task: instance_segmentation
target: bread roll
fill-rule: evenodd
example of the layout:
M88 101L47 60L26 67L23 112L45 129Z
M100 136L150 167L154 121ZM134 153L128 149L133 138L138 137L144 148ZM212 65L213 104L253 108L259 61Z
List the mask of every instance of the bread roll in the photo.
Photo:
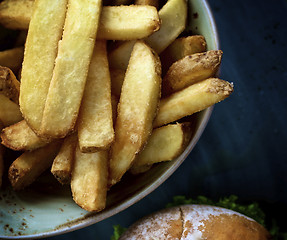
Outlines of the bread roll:
M145 239L154 240L206 240L262 240L271 239L271 237L267 230L261 225L252 219L234 211L223 208L205 205L183 205L181 206L165 209L147 216L133 224L120 238L120 240L141 240Z

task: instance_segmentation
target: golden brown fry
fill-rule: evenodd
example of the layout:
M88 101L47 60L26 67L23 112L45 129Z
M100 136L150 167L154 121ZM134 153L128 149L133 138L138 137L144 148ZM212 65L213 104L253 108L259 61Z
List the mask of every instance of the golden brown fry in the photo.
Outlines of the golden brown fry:
M161 68L159 58L155 52L151 49L142 41L138 41L135 45L130 59L128 68L125 77L118 107L118 112L115 130L115 141L111 148L109 185L112 185L119 181L123 175L130 167L136 155L143 147L151 133L153 120L156 114L160 95L161 77Z
M38 149L31 152L25 152L13 162L9 168L8 177L14 190L20 190L26 187L35 181L37 177L51 166L54 159L58 152L61 145L59 141L55 141L46 146Z
M19 97L20 87L20 83L16 78L14 74L9 68L0 66L0 94L2 94L4 95L14 102L18 104L19 104Z
M89 69L87 80L78 118L78 131L79 145L82 152L94 152L100 150L107 150L114 139L113 118L112 114L111 95L111 83L106 47L106 41L97 41L94 50Z
M4 0L4 1L0 3L0 23L7 28L16 29L28 29L30 20L33 10L34 0Z
M33 14L29 27L25 49L22 72L21 73L20 100L19 98L21 112L29 125L35 132L39 132L41 125L44 108L48 91L52 77L55 60L57 55L58 43L62 36L63 28L66 12L67 0L56 0L50 1L48 5L46 0L36 0L35 2Z
M186 24L187 12L187 5L185 0L168 0L166 4L159 10L159 16L162 22L159 30L148 37L144 39L152 49L153 49L159 54L173 42L184 29ZM135 41L127 41L122 44L111 52L109 55L110 68L116 68L126 70L128 63Z
M18 105L5 96L1 94L0 95L0 119L4 125L6 127L10 125L14 124L22 120L23 118Z
M120 96L121 90L125 75L125 71L121 69L110 69L111 83L111 88L112 94L118 97Z
M228 97L233 91L233 85L230 83L220 79L216 78L210 78L197 83L196 83L161 100L158 113L156 118L154 122L154 127L158 127L172 122L180 119L184 117L200 111L221 101Z
M163 79L163 95L165 96L180 90L190 85L205 79L212 77L214 77L218 70L221 62L222 54L222 50L212 50L207 52L192 54L194 55L189 55L179 60L172 64L168 71Z
M65 138L63 142L59 152L55 158L52 165L51 172L55 177L61 184L69 184L71 179L72 172L74 161L75 151L77 144L77 133L73 133Z
M108 6L103 8L102 13L100 20L100 25L98 33L98 39L117 40L127 40L140 39L149 36L160 28L160 21L158 13L155 7L151 6L145 6L132 5L128 6Z
M6 147L16 151L31 151L44 146L48 144L49 142L48 140L44 139L38 137L31 128L30 128L25 120L23 120L19 122L9 126L3 129L1 133L2 144L6 146Z
M0 52L0 65L3 66L10 68L14 73L15 74L17 74L21 67L23 59L24 53L24 47L16 47L18 48L14 48L6 50Z
M4 171L4 161L3 157L4 153L4 148L0 143L0 189L2 185L2 179ZM2 130L4 126L2 122L0 120L0 131Z
M160 57L162 61L162 65L163 73L165 74L169 67L175 62L185 57L185 56L206 51L207 45L204 36L200 35L192 35L194 36L182 37L177 39L171 44L161 53Z
M159 4L159 1L157 0L135 0L135 4L138 5L148 5L153 6L157 8L158 8Z
M107 186L108 176L108 151L101 151L94 153L82 153L78 146L76 149L74 167L73 167L71 183L71 189L74 201L82 208L88 211L100 211L104 209L106 205Z
M153 165L154 164L148 164L150 165L146 164L148 165L143 165L135 166L133 165L129 170L130 173L134 175L140 174L145 172L151 169Z
M186 147L191 137L190 123L184 122L186 123L171 124L158 128L154 129L144 149L137 156L131 169L135 168L165 161L170 161L174 159L182 153Z
M39 134L45 136L56 137L64 137L74 128L78 114L84 90L90 62L93 52L102 4L102 0L90 0L86 1L78 0L70 0L68 6L63 35L62 39L59 43L59 47L52 78L44 108L43 117Z

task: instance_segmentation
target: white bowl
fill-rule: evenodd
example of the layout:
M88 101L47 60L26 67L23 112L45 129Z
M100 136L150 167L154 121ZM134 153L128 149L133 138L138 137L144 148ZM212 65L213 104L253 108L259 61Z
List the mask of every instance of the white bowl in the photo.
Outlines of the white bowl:
M138 201L153 191L169 177L181 164L186 158L194 147L204 130L212 112L213 107L211 107L194 116L194 134L186 150L175 160L157 165L145 174L137 176L124 176L123 180L109 191L106 209L99 213L89 213L82 209L73 202L69 187L61 187L51 176L41 177L36 184L21 192L14 192L10 188L0 191L0 226L0 239L8 239L41 238L61 234L85 227L98 222L122 211ZM189 0L189 23L188 28L194 34L202 34L206 39L208 45L208 49L218 49L218 38L215 23L209 7L206 1L202 0Z

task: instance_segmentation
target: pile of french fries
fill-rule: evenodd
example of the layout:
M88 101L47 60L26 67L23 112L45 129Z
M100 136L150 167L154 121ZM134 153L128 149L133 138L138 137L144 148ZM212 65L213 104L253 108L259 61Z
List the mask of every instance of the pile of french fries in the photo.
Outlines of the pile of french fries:
M47 2L46 0L5 0L0 3L0 25L10 29L20 29L23 33L25 46L20 46L0 52L0 123L2 144L0 148L0 174L1 180L4 171L3 162L4 146L22 154L8 166L8 177L14 190L22 190L35 181L44 171L49 170L61 184L70 184L73 199L79 206L88 211L100 211L105 208L107 192L115 184L120 181L125 173L139 174L149 170L153 165L160 162L173 160L183 152L192 136L191 123L182 119L225 99L233 92L233 85L216 77L222 58L222 50L208 50L204 37L199 35L181 36L186 27L188 9L186 0L170 0L160 3L156 0L113 0L104 3L100 0L55 0Z

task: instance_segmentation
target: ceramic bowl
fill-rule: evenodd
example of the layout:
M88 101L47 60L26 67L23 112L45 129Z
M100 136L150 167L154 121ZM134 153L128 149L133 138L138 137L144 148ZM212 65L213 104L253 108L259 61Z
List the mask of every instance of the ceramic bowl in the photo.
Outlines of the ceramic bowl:
M193 136L185 151L175 160L157 165L144 174L137 176L124 176L123 180L109 191L108 196L106 209L99 213L90 213L82 209L73 202L69 187L64 188L53 180L50 175L42 176L37 182L24 191L18 192L14 192L8 187L0 191L0 239L22 239L43 238L65 233L91 225L103 220L124 210L150 193L166 180L181 164L186 158L195 146L204 130L212 112L212 107L211 107L194 116L194 123ZM203 0L188 0L189 10L188 30L191 30L193 34L201 34L205 36L208 45L208 49L218 49L218 38L213 17L207 2Z

